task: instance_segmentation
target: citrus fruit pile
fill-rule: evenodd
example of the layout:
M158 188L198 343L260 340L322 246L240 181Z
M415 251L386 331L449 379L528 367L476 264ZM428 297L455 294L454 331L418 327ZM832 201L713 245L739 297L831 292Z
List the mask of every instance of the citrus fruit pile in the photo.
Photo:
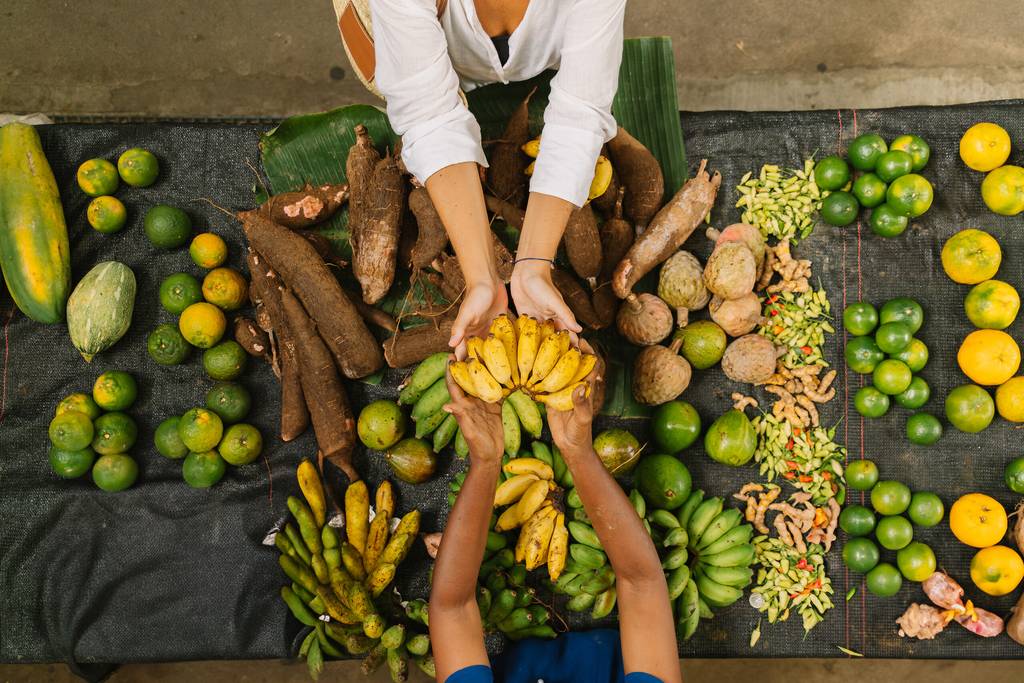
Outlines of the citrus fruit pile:
M69 395L58 403L48 431L51 444L49 458L52 469L59 476L66 479L78 478L91 470L94 483L103 491L114 492L130 488L137 478L138 467L134 459L126 453L135 445L138 431L134 420L125 412L137 398L137 386L133 377L124 371L109 371L100 375L93 386L92 395L78 392Z
M823 200L820 212L824 221L832 225L845 226L856 220L861 208L872 209L869 221L872 231L883 237L894 237L905 231L911 219L919 217L929 210L933 200L932 184L920 174L929 161L930 147L923 139L915 135L901 135L888 144L876 133L866 133L857 137L849 144L846 159L836 155L826 157L816 164L814 171L815 181L819 188L830 193Z
M93 198L87 207L86 216L89 224L100 233L116 233L124 227L127 219L126 208L120 200L113 196L122 180L129 185L137 187L145 187L154 183L158 174L158 161L152 153L140 148L133 148L124 152L119 158L116 166L108 160L100 158L89 159L80 165L76 174L76 180L81 190L87 195Z
M217 483L225 474L227 465L242 466L252 462L262 453L262 436L255 426L240 422L247 414L251 404L249 393L240 385L224 382L216 385L207 393L206 407L193 407L182 415L165 419L157 428L154 438L155 448L168 459L183 459L182 474L184 481L193 488L207 488Z
M1011 139L1006 130L997 124L989 122L981 122L973 125L963 135L959 144L960 157L970 169L988 174L982 182L981 191L983 201L990 210L1000 215L1013 216L1024 211L1024 168L1014 165L1005 164L1011 152Z
M971 547L980 548L971 561L970 570L972 579L978 588L990 595L999 596L1013 592L1024 577L1024 561L1016 551L1000 544L1007 530L1008 518L1005 509L996 499L981 493L969 493L959 498L951 507L949 519L950 529L959 541Z

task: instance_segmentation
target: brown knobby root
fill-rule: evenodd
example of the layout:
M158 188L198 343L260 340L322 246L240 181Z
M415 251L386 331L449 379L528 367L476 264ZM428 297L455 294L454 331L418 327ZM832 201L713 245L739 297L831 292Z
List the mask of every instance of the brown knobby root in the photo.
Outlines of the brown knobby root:
M787 521L786 524L791 535L794 548L801 554L805 554L807 551L806 542L800 529L797 524L791 521Z
M790 531L785 518L781 515L777 515L773 521L773 525L777 532L780 540L787 545L793 547L795 542Z
M748 407L757 408L759 404L757 400L750 396L747 396L739 392L734 392L730 395L733 402L733 409L743 412Z
M805 410L809 416L810 420L812 426L819 426L819 415L815 405L805 394L799 394L795 396L796 403Z
M774 247L768 246L766 248L765 261L763 265L758 279L755 285L755 291L762 291L770 284L775 274L774 266L777 261L775 254Z
M764 534L770 533L764 522L764 519L771 503L776 499L781 492L781 487L769 484L766 491L763 485L755 483L747 483L733 497L739 500L746 501L745 516L746 521L751 522L758 532ZM754 493L758 494L755 501Z
M902 615L895 620L899 628L897 633L902 637L910 637L922 640L929 640L941 633L950 622L945 619L941 610L931 605L916 603L911 603Z

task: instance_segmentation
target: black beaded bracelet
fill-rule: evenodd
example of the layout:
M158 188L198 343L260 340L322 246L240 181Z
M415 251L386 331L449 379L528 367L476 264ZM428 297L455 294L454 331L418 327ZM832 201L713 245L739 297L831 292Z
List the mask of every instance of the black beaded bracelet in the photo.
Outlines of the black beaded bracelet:
M530 261L542 261L550 264L553 269L555 263L553 259L541 257L518 257L514 260L513 265L515 265L521 262Z

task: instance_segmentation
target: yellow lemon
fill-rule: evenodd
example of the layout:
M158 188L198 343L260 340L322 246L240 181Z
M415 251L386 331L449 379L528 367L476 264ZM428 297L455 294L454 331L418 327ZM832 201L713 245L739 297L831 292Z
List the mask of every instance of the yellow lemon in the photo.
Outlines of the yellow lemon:
M1016 319L1020 306L1020 297L1016 289L1011 285L1005 282L997 280L987 280L974 286L965 298L964 307L968 318L976 327L984 329L1005 329Z
M1000 330L984 329L974 331L967 336L961 345L957 355L958 364L963 372L975 383L985 386L1001 385L1015 375L1020 366L1021 356L1019 347L1010 335Z
M100 196L92 199L87 208L87 220L92 227L99 232L107 234L120 231L125 225L127 216L124 204L114 196Z
M226 328L226 319L222 310L213 304L205 302L198 302L187 307L182 313L179 319L179 330L189 343L200 348L209 348L215 345L222 337Z
M1012 165L1006 165L995 169L986 176L981 185L981 193L984 202L989 209L1000 215L1014 216L1024 211L1024 168Z
M206 301L228 311L235 310L242 307L248 299L248 281L239 273L233 269L225 267L220 267L210 271L203 280L202 287L203 295Z
M117 170L112 163L104 159L97 158L85 161L78 168L76 177L79 187L88 195L94 197L113 194L117 189L119 182Z
M1011 142L1007 131L997 124L986 122L981 122L970 127L961 138L959 145L959 153L961 158L968 167L977 171L989 171L1002 165L1010 155Z
M216 268L224 263L227 257L227 245L221 237L213 233L207 232L196 235L189 246L189 252L192 259L200 268L211 269Z
M1007 515L1002 505L990 496L979 493L970 493L959 498L950 509L949 518L950 528L956 538L967 545L980 548L989 547L1000 542L1007 530Z
M993 545L977 552L971 562L970 569L971 577L977 587L989 595L1000 596L1013 592L1024 577L1024 561L1018 553L1009 547L1000 545Z
M1001 249L999 243L989 234L981 230L970 228L959 231L947 240L941 251L941 261L946 274L955 282L963 284L976 284L992 278L997 272L1001 263Z

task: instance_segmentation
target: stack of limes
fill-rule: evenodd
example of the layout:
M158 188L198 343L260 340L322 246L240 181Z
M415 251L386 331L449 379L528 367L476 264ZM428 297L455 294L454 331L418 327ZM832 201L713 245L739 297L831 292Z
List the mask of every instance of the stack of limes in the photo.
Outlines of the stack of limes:
M224 382L216 385L207 393L206 407L193 407L180 416L167 417L157 428L154 438L156 449L169 459L183 459L182 476L186 483L193 488L207 488L217 483L225 474L227 465L241 466L253 462L262 452L262 435L255 426L241 422L251 407L251 396L241 385Z

